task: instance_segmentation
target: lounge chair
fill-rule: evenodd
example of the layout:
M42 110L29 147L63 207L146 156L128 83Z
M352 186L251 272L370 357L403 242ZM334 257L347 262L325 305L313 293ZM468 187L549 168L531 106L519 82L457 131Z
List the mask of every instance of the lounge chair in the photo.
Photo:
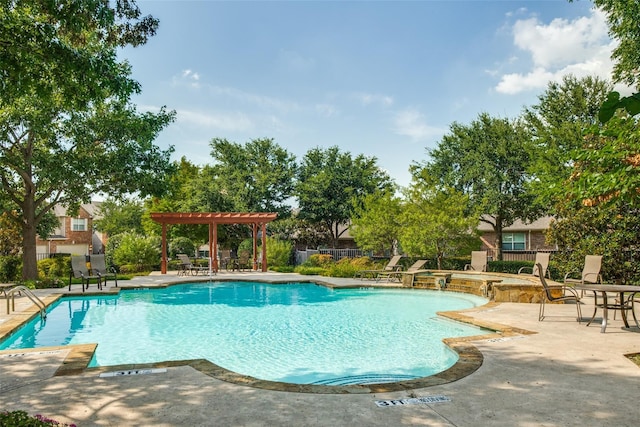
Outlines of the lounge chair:
M518 274L528 274L535 277L539 277L541 275L551 279L550 274L548 268L550 257L550 253L546 252L537 252L536 255L533 267L522 267L518 270ZM542 271L538 270L538 265L542 265ZM526 272L530 269L530 273Z
M471 256L471 263L465 265L464 270L470 270L483 272L487 271L487 251L472 251Z
M580 272L575 271L571 271L565 274L563 282L569 286L582 285L586 283L602 283L602 278L600 274L602 260L602 256L598 255L587 255L585 258L584 266L579 278L570 276L576 276ZM582 291L580 296L584 296L584 291Z
M118 286L117 279L117 274L115 268L111 267L107 269L105 260L105 256L102 254L98 254L94 255L90 255L90 263L91 269L96 275L100 277L104 285L106 285L108 278L113 278L116 287Z
M577 319L580 324L581 320L581 302L576 290L569 286L564 285L554 285L550 286L543 275L539 276L539 278L543 287L543 292L540 299L539 320L540 321L544 320L545 316L544 311L546 302L559 302L574 301L576 305L578 318ZM541 264L537 264L539 271L543 271L543 267Z
M181 269L178 273L178 275L185 275L188 273L194 275L196 275L201 272L208 272L208 267L198 266L192 263L188 255L184 254L176 254L181 263Z
M376 279L379 273L396 271L402 268L398 264L403 255L394 255L383 269L373 270L362 270L358 271L354 274L354 278L367 279Z
M403 276L407 274L411 274L419 270L423 269L424 265L426 264L427 260L419 260L413 263L406 271L399 271L401 270L396 271L379 273L377 280L384 278L386 278L390 281L395 280L402 281Z
M83 256L71 255L71 270L69 280L69 291L71 290L72 278L81 278L82 290L83 292L89 288L89 281L96 278L98 289L102 289L101 277L97 275L92 275L90 271L87 267L86 256L82 255ZM86 288L84 287L86 282Z

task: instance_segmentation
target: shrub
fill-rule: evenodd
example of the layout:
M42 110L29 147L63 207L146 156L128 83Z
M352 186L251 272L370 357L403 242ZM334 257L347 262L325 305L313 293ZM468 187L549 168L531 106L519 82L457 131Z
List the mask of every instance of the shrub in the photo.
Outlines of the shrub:
M268 267L280 267L290 265L293 249L293 244L289 241L282 240L275 238L266 238Z
M333 262L331 254L314 254L309 257L303 264L304 266L311 267L327 267Z
M294 272L294 267L289 265L287 266L277 266L271 267L271 270L276 271L274 272L289 273Z
M67 425L40 415L30 416L26 411L2 411L0 414L0 426L6 426L11 427L15 426L34 427L42 427L61 426L74 427L77 425L73 424Z
M188 254L191 258L195 253L196 247L194 243L189 239L185 237L178 237L169 242L169 255L171 258L175 258L176 254Z
M60 257L48 258L38 261L38 271L40 279L48 279L64 277L68 276L70 269L70 257Z
M301 265L295 268L294 271L295 272L302 275L322 275L325 273L325 269L321 267L317 267Z
M332 277L353 277L357 271L362 269L352 263L352 259L348 258L344 258L329 266L326 271L325 275Z
M122 234L118 247L114 250L113 255L114 263L121 266L128 265L136 265L137 271L150 270L160 262L160 240L156 237L147 237L139 235L135 233L128 232Z
M8 256L0 256L0 282L15 282L21 278L21 268L22 262L20 256L10 255Z

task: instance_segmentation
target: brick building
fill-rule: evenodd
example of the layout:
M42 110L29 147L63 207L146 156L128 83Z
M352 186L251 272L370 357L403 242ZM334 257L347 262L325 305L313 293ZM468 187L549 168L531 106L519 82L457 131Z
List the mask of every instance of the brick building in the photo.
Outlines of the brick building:
M36 242L37 248L38 258L45 258L57 253L80 255L84 255L104 252L105 237L93 229L93 221L96 217L100 202L92 202L88 204L82 204L79 209L77 215L73 216L68 215L67 209L61 206L54 207L54 213L59 221L59 225L53 233L48 239L42 240L38 237Z
M556 245L547 243L545 234L551 223L553 217L542 217L530 223L526 223L520 220L516 220L514 224L503 229L503 234L502 249L504 253L512 253L538 251L554 251L557 249ZM482 250L487 250L490 255L496 252L496 234L490 224L481 221L477 229L481 232Z

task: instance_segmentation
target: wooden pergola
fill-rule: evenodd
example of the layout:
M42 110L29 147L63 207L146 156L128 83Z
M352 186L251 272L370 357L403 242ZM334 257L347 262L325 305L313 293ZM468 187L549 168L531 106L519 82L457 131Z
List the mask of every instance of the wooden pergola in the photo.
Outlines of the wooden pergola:
M254 270L258 270L257 261L257 249L258 227L261 231L262 245L262 262L261 271L266 272L267 268L266 243L266 224L276 219L277 213L251 213L219 212L199 213L151 213L151 219L162 225L162 250L161 273L166 275L167 269L167 246L166 237L167 225L172 224L209 224L209 244L210 266L214 271L218 271L217 238L217 224L245 224L251 227L253 239L253 266Z

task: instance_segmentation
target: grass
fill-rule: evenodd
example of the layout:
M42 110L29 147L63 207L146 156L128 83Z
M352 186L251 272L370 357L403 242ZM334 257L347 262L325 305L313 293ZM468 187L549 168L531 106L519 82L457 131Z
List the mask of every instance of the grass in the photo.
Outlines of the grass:
M640 353L632 353L634 354L630 354L624 355L628 358L634 363L638 366L640 367Z

